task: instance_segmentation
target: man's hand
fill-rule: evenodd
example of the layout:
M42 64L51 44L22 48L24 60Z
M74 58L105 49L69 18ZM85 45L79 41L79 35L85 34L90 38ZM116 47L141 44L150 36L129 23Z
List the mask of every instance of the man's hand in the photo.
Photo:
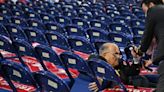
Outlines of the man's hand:
M93 92L98 92L99 89L96 83L97 82L94 82L90 83L88 88ZM97 77L97 79L100 84L101 85L102 85L103 79L99 77Z
M153 63L151 59L147 60L145 62L145 67L147 67Z
M92 82L91 84L90 82L88 89L89 87L90 91L94 92L98 92L98 87L96 83L97 82Z
M131 52L131 55L135 58L139 58L141 56L138 55L139 49L137 47L133 45L133 46L129 48Z

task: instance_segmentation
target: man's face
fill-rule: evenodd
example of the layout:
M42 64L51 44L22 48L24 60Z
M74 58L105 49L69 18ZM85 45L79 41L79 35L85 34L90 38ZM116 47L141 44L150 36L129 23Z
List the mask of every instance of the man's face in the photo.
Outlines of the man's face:
M145 14L146 15L149 8L153 7L154 5L155 7L155 4L151 2L147 5L144 3L142 5L142 9Z
M147 12L149 8L146 4L143 3L142 5L142 9L145 14L147 14Z
M108 63L112 65L114 67L118 65L119 64L119 60L121 56L120 53L120 51L118 47L115 47L113 50L105 54L108 56L106 58Z

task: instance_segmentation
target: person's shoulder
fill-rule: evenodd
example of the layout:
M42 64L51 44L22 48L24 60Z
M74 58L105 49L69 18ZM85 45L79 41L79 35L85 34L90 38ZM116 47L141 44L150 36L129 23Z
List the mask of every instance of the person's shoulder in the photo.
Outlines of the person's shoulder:
M164 10L164 5L163 4L161 5L157 5L149 9L151 12L156 12L160 11L160 12Z

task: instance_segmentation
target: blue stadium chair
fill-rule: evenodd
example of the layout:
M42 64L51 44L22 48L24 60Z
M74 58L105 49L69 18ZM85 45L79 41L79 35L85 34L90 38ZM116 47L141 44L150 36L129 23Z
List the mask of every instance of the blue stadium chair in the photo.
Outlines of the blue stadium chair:
M106 11L108 12L112 10L117 10L116 5L114 4L107 4L106 7Z
M38 14L33 11L29 11L24 14L26 14L26 18L29 19L33 19L40 20L41 19L39 15L40 14Z
M128 9L126 10L119 10L120 14L132 14L132 12Z
M0 8L9 8L9 5L5 3L1 3L0 6Z
M9 57L13 57L5 54L7 53L2 53L3 52L16 53L16 52L12 44L10 39L4 36L0 35L0 49L1 53L3 57L4 58ZM14 54L13 56L15 56Z
M0 23L5 24L9 23L9 17L8 19L5 15L1 14L0 15Z
M45 65L46 66L45 62L49 62L55 64L53 65L63 66L63 65L61 61L56 53L56 52L53 51L50 47L43 45L39 45L35 47L35 50L38 55L40 59L40 61L42 61ZM46 67L46 70L50 70L50 68L48 67Z
M95 17L100 15L104 15L106 14L98 10L91 10L93 16Z
M22 29L18 26L14 24L9 24L5 25L5 26L10 35L12 40L20 39L28 41L28 39L26 35Z
M17 25L21 27L28 27L28 25L25 20L25 19L22 18L17 16L13 16L12 18L11 16L11 21L12 23Z
M112 18L119 16L120 16L120 15L119 11L113 10L115 11L111 11L107 12L107 15L111 17Z
M26 86L24 85L31 86L34 88L31 90L26 90L29 91L38 91L39 88L38 85L34 79L33 76L30 71L23 66L14 62L9 61L5 60L4 60L0 62L1 67L2 71L1 71L3 74L3 76L7 81L10 85L9 85L13 90L15 92L19 91L16 89L19 89L15 82L19 83L20 84ZM27 89L22 89L25 90Z
M67 17L60 15L61 16L56 16L55 18L56 22L62 25L63 26L70 24L71 24L71 20Z
M16 52L19 58L19 60L23 66L26 66L33 72L40 70L46 69L46 68L43 63L42 63L38 57L38 56L35 51L31 44L26 41L22 40L18 40L20 39L13 41L13 44L12 44L17 52ZM40 69L34 69L36 68L33 69L31 65L33 65L34 64L38 64L38 66L36 66ZM30 58L31 59L32 57L32 60L27 59Z
M66 67L74 69L77 69L80 73L84 73L88 74L92 72L91 71L86 61L79 56L71 52L62 52L64 53L60 54L60 57L62 61L66 66Z
M36 13L41 14L42 13L46 13L46 10L39 7L35 7L33 8Z
M31 9L33 8L26 5L21 5L22 9L25 13L28 12L30 12L31 10L31 12L35 10Z
M117 22L113 22L115 23L111 23L109 26L113 33L114 32L122 34L125 34L131 36L132 32L131 31L128 27L127 25Z
M89 8L85 6L81 6L76 9L76 10L78 14L83 13L85 13L91 11L90 8ZM91 12L90 14L92 14Z
M120 86L121 90L122 88L124 92L128 92L124 85L121 81L116 72L115 73L115 69L110 65L106 62L102 60L98 59L93 59L89 61L88 60L89 65L93 72L96 77L100 77L101 78L105 81L108 81L113 82L117 85ZM99 88L101 88L100 86Z
M77 16L77 12L75 11L65 11L64 10L63 15L69 17L71 19L76 17Z
M140 7L133 6L132 9L133 14L134 13L140 11L142 11L142 8Z
M88 21L92 20L93 16L91 14L83 13L79 13L78 15L79 17Z
M60 2L55 2L54 4L57 8L61 8L63 4Z
M81 18L73 18L72 21L72 23L82 27L84 29L90 28L89 27L89 25L87 21Z
M44 24L39 20L33 19L28 19L27 21L29 25L29 27L36 28L42 30L42 32L46 32Z
M0 13L4 15L9 17L12 16L12 12L7 8L0 8Z
M52 8L53 9L49 9L48 8L47 13L52 15L53 16L58 16L62 14L63 13L59 10L54 9Z
M119 17L115 17L113 20L113 21L124 24L129 25L129 23L124 17L120 16Z
M97 40L110 41L110 40L108 36L109 33L106 31L102 29L94 28L89 28L87 31L88 34L91 42L95 42Z
M86 32L80 27L76 25L72 24L68 25L66 25L65 28L65 30L70 37L72 35L77 36L86 37Z
M24 14L25 13L20 10L12 10L13 16L18 16L22 18L25 18L27 16Z
M4 25L0 24L0 35L5 36L10 38L10 35L6 29Z
M145 13L144 15L143 11L139 11L134 13L138 18L138 19L145 20L146 18Z
M145 26L145 22L141 21L143 20L137 19L132 19L131 22L131 27L136 27L134 26L139 27L144 27Z
M93 27L102 29L107 30L108 30L108 26L106 25L107 24L98 20L91 20L90 22L90 26Z
M40 16L43 22L55 21L53 17L53 16L50 15L46 13L41 13Z
M77 51L88 54L95 53L96 52L92 44L86 39L82 37L72 36L68 38L68 41L70 46L73 51Z
M136 27L132 27L132 31L134 36L143 36L144 32L144 27L138 27L134 26Z
M10 9L15 10L22 10L20 6L15 4L14 5L10 5Z
M59 33L55 32L47 32L46 35L46 37L51 47L52 46L59 48L63 50L65 50L69 51L70 49L67 39L65 36Z
M37 43L45 45L48 45L48 42L43 32L37 29L33 28L27 28L25 29L24 30L24 31L26 34L28 38L32 45L32 43Z
M112 24L112 20L109 16L103 15L99 15L101 16L96 16L96 19L101 21L105 23L107 23L108 26L111 22Z
M19 56L21 57L25 56L36 57L36 54L31 44L30 44L26 41L18 39L18 40L13 41L13 45L16 50L17 51Z
M73 11L73 6L71 5L63 5L62 7L62 11L68 12L69 11Z
M70 92L78 92L76 91L81 92L90 92L89 88L88 87L89 83L93 82L94 81L95 81L90 69L88 66L87 62L77 55L72 53L73 52L65 52L60 55L60 56L63 62L68 69L77 69L80 74L79 73L78 78L74 79L74 83L72 87ZM79 90L80 89L82 90Z
M124 54L124 51L125 47L132 43L133 43L133 39L128 37L127 36L123 34L115 33L110 32L109 35L110 39L118 45L121 53L122 53L123 56ZM123 57L123 59L127 59L126 58L124 55Z
M61 79L55 75L49 72L45 71L39 71L41 72L36 72L34 75L34 77L36 81L39 85L41 88L41 90L39 91L46 92L52 92L50 91L55 92L70 92L70 88L69 88L68 84L67 84Z
M48 31L52 31L60 33L64 35L66 35L66 33L64 29L59 23L51 22L46 22L45 25Z
M130 13L123 13L121 14L124 18L125 16L125 20L126 19L129 21L133 19L136 19L137 18L134 14Z

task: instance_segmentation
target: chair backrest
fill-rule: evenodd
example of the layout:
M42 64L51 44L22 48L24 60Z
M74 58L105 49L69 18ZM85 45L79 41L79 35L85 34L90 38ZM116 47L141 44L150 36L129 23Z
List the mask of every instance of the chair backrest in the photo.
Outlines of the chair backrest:
M67 17L59 15L60 16L56 16L55 18L56 22L62 25L63 26L70 24L71 24L71 20Z
M33 19L41 20L40 19L40 18L39 14L38 14L33 11L29 11L25 13L26 15L27 20L28 18Z
M55 75L49 72L45 71L39 71L41 72L36 72L34 75L35 79L41 88L41 92L70 92L70 89L68 85L61 79Z
M1 25L0 23L0 35L7 36L5 37L10 37L9 33L8 32L2 23Z
M65 30L66 30L69 36L74 35L75 36L79 36L86 37L86 32L80 27L76 25L72 24L65 26Z
M111 22L112 24L112 19L108 16L102 15L98 16L97 15L96 19L101 21L105 23L107 23L108 26Z
M0 13L4 15L5 16L12 16L12 12L7 8L2 8L1 6L0 11Z
M79 56L71 52L62 52L64 53L60 54L60 57L62 61L66 66L66 67L76 69L80 72L83 73L90 74L91 72L91 71L86 61Z
M63 15L68 17L70 18L73 18L77 16L77 13L73 11L65 11L64 10Z
M72 36L68 38L68 41L71 48L75 51L83 52L84 53L88 54L95 53L95 50L92 44L86 39L82 37Z
M10 35L13 40L20 39L28 41L28 39L26 35L22 29L18 26L14 24L9 24L5 25L5 26L7 30L10 34Z
M0 14L0 23L4 24L9 23L9 19L5 16L6 15Z
M109 33L106 31L102 29L94 28L89 28L87 31L88 34L91 41L92 42L96 42L94 41L99 40L110 41L110 40L108 36Z
M108 30L108 29L107 25L103 22L102 22L99 20L94 20L90 21L90 23L91 27L100 28L101 29Z
M59 33L55 32L48 32L47 31L46 36L48 40L50 45L53 46L66 50L70 50L70 48L66 37L63 35Z
M132 31L134 36L143 36L144 32L144 27L132 27Z
M88 21L92 20L93 17L92 14L88 14L84 12L85 13L79 13L78 15L79 17Z
M63 27L61 27L63 26L58 23L52 22L46 22L45 25L48 31L53 31L63 34L64 36L66 32L65 31Z
M53 17L53 16L50 15L46 13L41 13L40 16L43 22L55 21Z
M83 19L79 18L74 18L73 20L72 18L72 23L82 27L84 29L90 28L89 27L89 25L87 21Z
M131 30L129 29L127 25L117 22L112 23L110 25L110 29L113 31L111 32L115 32L125 34L130 34L131 36Z
M34 42L41 44L48 45L48 42L43 32L42 31L35 28L28 28L24 29L25 32L28 37L28 38L31 43L36 43Z
M113 41L119 44L126 45L128 45L130 42L129 38L123 34L115 33L111 32L110 31L109 36L112 40Z
M20 26L21 27L28 27L27 23L26 23L25 19L22 18L17 16L13 16L12 18L11 16L11 22L15 24Z
M131 21L131 27L136 27L134 26L140 27L144 27L145 25L145 24L142 20L138 19L134 19L132 20Z
M30 45L32 44L30 44L26 41L18 39L19 40L15 40L13 43L14 48L16 49L20 56L27 56L36 57L36 54L32 46Z
M45 61L50 62L56 65L62 66L62 63L58 56L50 47L43 45L39 45L35 47L35 50L38 55L43 63ZM48 68L48 67L47 66L47 68Z
M35 28L42 30L43 30L44 33L45 31L45 27L41 21L40 20L32 19L28 19L27 21L30 27Z
M7 37L0 35L0 50L11 52L15 52L10 39Z
M11 82L12 80L12 84L9 86L14 89L12 90L15 92L17 92L15 89L16 88L16 84L13 82L16 82L20 84L26 85L34 87L35 90L32 91L36 91L37 87L38 88L37 84L32 75L30 71L23 66L22 65L11 61L4 60L0 62L2 71L4 78L7 78L8 82L10 81ZM13 87L14 84L14 88Z
M112 81L116 83L118 85L126 92L127 92L127 91L124 85L121 81L116 72L115 73L115 69L109 64L103 60L94 58L95 59L90 59L92 60L88 61L89 65L92 70L92 71L95 75L96 76L104 79L105 80Z

